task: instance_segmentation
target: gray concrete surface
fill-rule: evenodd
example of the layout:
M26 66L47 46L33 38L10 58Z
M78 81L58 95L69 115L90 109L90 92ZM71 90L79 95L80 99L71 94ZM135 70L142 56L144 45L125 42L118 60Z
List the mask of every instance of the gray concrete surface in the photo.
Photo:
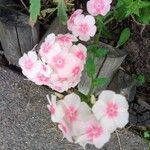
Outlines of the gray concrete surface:
M37 86L33 83L27 80L22 76L6 68L0 66L0 150L83 150L83 148L77 145L68 142L64 139L62 139L62 134L57 130L56 125L51 122L49 113L46 107L47 101L45 97L46 94L51 94L50 89L41 86ZM124 131L119 134L122 145L123 150L147 150L147 146L145 142L139 137L128 131ZM120 150L116 134L113 134L110 142L105 145L102 150ZM89 150L97 150L92 146L88 145L86 149Z

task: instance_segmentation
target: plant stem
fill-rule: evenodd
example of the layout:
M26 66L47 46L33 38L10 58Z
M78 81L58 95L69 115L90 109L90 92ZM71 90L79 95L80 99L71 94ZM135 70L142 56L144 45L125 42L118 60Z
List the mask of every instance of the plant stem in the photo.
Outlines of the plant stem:
M112 21L114 18L115 17L112 17L110 18L104 22L105 25Z

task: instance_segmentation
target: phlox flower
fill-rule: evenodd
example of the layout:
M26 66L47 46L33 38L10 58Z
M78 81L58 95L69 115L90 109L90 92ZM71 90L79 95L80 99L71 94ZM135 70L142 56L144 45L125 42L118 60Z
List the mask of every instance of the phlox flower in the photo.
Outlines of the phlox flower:
M77 95L73 93L71 94L70 94L64 97L63 104L63 109L65 113L65 117L66 121L70 124L74 124L76 121L80 121L79 122L84 120L90 113L90 109L86 103L82 102L81 101L80 97Z
M79 43L78 45L74 45L72 46L70 51L79 59L83 62L85 63L86 61L87 54L87 50L85 46L84 45Z
M87 3L87 9L90 14L94 16L100 15L104 16L110 11L111 5L110 5L112 2L112 0L89 0Z
M73 35L68 33L66 34L58 34L56 38L56 40L60 45L61 46L65 48L65 49L70 48L73 44L73 42L77 42L78 41L76 37Z
M56 96L55 95L51 95L51 100L47 94L47 100L48 98L49 105L47 105L47 107L49 111L51 114L51 120L54 122L60 123L63 119L64 115L64 112L62 108L61 103L57 102L56 101Z
M40 65L41 65L41 68L37 73L34 78L30 79L30 80L34 82L38 85L49 85L50 79L50 77L53 71L51 67L50 69L50 66L46 64L45 65L42 61Z
M29 54L25 54L21 57L19 61L19 65L21 66L23 74L29 79L38 85L44 85L48 86L54 90L61 92L67 91L69 88L74 87L79 83L81 76L81 74L84 68L85 61L87 54L87 50L85 46L79 43L77 46L72 43L77 41L77 38L73 35L68 33L63 35L64 34L60 34L56 37L53 33L48 35L45 39L45 41L41 44L38 55L33 51L27 53Z
M39 70L40 70L41 67L40 62L38 59L37 55L35 51L29 51L26 55L24 52L23 56L19 59L19 65L22 69L22 73L30 79L34 78Z
M72 28L75 24L75 19L82 14L83 10L82 9L78 9L75 11L74 12L70 17L67 22L67 24L68 30L72 31Z
M39 54L43 62L50 63L53 56L59 53L60 51L61 53L61 48L59 44L56 42L56 38L55 34L51 33L53 34L50 34L46 37L44 42L42 43L40 47Z
M112 91L106 90L107 91L103 91L99 96L98 100L94 105L92 109L93 112L95 116L101 123L103 125L111 132L112 132L117 128L123 128L128 122L129 116L128 109L128 105L127 101L125 97Z
M93 16L89 15L84 16L83 14L75 18L75 24L76 25L72 26L72 30L71 30L74 36L75 35L77 38L78 36L80 40L85 41L87 41L91 38L89 37L93 37L95 35L96 31L95 20Z
M82 132L80 131L82 134L76 137L76 141L75 142L84 147L87 145L85 144L92 144L96 146L94 147L100 148L107 142L108 142L110 138L110 134L106 128L97 120L96 119L92 114L91 116L89 116L88 120L83 123L82 126L82 130L83 130Z

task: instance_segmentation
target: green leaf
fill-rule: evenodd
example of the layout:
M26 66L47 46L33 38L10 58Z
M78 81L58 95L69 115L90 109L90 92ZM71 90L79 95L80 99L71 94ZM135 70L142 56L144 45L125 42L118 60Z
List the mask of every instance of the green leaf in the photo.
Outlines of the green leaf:
M103 20L105 19L101 16L97 16L99 17L96 17L96 21L97 27L101 34L101 37L105 37L111 39L112 36L107 27L104 23Z
M142 86L145 82L145 76L140 74L138 75L132 74L134 75L132 75L138 86Z
M128 28L124 28L126 29L122 29L124 30L122 31L118 41L117 44L116 48L117 46L117 48L121 46L127 42L130 36L130 29Z
M87 60L86 64L86 68L87 74L90 78L93 78L96 72L96 67L94 61L90 56Z
M58 4L57 11L57 15L62 23L62 24L66 25L68 17L67 16L67 12L66 14L67 8L65 4L64 0L57 0Z
M137 17L138 21L145 24L150 24L150 6L145 8L140 9L140 16Z
M150 132L149 131L145 131L144 134L144 138L150 138Z
M41 0L30 0L30 10L29 8L30 16L30 20L35 23L37 19L37 18L40 14L41 4Z
M99 46L97 44L93 44L88 46L87 47L88 52L92 53L95 57L103 57L107 55L109 51L107 48L99 48Z
M99 50L98 48L96 52L95 50L95 56L98 57L104 57L108 54L109 50L106 48L99 48Z
M101 87L105 85L108 81L108 78L102 77L98 78L97 78L93 80L93 83L94 87Z

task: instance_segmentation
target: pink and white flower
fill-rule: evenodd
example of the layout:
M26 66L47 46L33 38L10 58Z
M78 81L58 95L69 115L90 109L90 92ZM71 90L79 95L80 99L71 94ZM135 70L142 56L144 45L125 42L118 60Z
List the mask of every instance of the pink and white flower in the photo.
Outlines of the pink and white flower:
M75 19L82 14L83 10L82 9L78 9L75 11L74 12L70 17L67 22L67 24L68 30L72 31L72 28L75 24Z
M89 37L93 37L95 35L96 31L95 20L93 16L89 15L83 16L85 15L81 15L75 18L75 24L76 25L72 26L72 30L71 30L74 36L75 35L77 38L78 36L80 40L85 41L87 41L91 38Z
M125 97L112 91L106 90L107 91L103 91L99 96L98 100L94 105L92 109L93 112L96 117L101 123L103 125L111 132L112 132L117 128L123 128L128 122L129 116L128 109L128 105L127 101Z
M39 70L40 70L41 67L40 62L38 59L37 55L35 51L29 51L28 54L24 54L19 60L19 65L22 69L22 73L30 79L34 78Z
M86 47L81 44L76 45L78 46L73 45L73 42L77 41L77 38L73 35L72 35L68 33L67 34L55 36L55 34L51 34L46 37L44 42L43 42L40 47L39 53L38 57L36 53L32 51L20 58L19 63L23 71L23 74L32 81L36 83L38 85L46 85L59 92L63 92L67 90L72 87L74 87L79 83L82 71L83 71L87 52Z
M73 44L73 42L77 42L78 41L76 37L73 35L68 33L66 34L58 34L56 38L56 40L60 45L61 46L62 46L66 49L70 48Z
M45 41L41 44L39 52L41 58L43 62L50 63L53 56L54 56L60 52L61 52L61 48L60 46L56 41L56 36L53 34L49 34L45 39Z
M51 95L51 101L48 95L47 96L47 100L48 98L49 105L47 105L47 107L49 111L51 114L51 120L54 122L60 123L63 119L64 115L64 112L62 108L61 103L57 102L56 101L56 96L55 95Z
M70 94L66 96L65 97L63 101L63 107L65 114L65 116L64 116L66 120L69 124L73 124L77 121L79 121L79 122L84 120L84 119L90 115L90 109L86 103L82 102L81 101L80 97L77 95L73 93L71 94Z
M72 46L70 51L79 59L83 62L85 63L86 61L87 54L87 50L85 46L83 44L79 43L78 45L74 45Z
M100 15L104 16L110 11L112 0L89 0L87 3L87 9L90 14L94 16Z
M76 143L78 143L82 146L85 147L87 143L88 144L92 144L96 146L94 147L100 148L107 142L108 142L110 138L110 134L105 127L106 126L103 126L99 121L98 122L94 116L89 116L89 117L88 121L84 122L84 126L83 124L82 127L83 131L81 132L82 134L80 136L76 137Z

